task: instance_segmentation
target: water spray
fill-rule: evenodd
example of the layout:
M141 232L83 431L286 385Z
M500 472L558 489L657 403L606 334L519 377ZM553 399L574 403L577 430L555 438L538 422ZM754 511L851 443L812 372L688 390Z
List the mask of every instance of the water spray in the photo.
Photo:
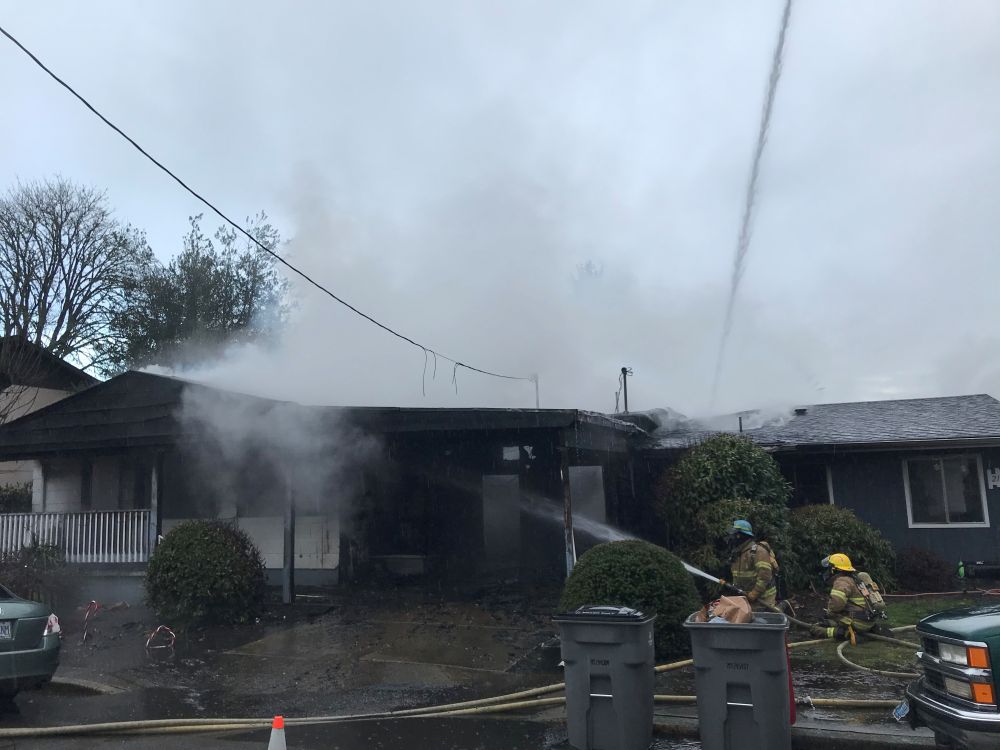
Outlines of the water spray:
M732 326L735 301L745 269L745 261L749 249L759 173L763 154L766 143L778 84L781 77L784 46L791 13L792 0L786 0L781 22L777 43L774 51L767 92L763 109L748 182L745 195L744 207L732 272L730 291L727 303L711 394L711 405L715 404L727 344Z
M742 595L746 595L743 590L721 578L712 575L682 560L681 562L686 571L693 575L703 578L712 582L730 589Z

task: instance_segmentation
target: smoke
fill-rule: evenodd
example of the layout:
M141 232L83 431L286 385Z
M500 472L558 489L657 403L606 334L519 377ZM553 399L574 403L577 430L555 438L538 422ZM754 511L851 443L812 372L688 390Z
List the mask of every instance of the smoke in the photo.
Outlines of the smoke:
M274 402L233 393L220 392L192 384L183 390L181 408L176 416L188 440L184 442L190 452L185 464L192 472L182 480L199 492L187 494L197 498L198 508L191 509L199 516L230 518L240 515L274 516L283 507L290 492L300 513L332 515L351 507L363 488L363 472L382 457L378 441L354 427L337 411L305 408L292 403ZM340 512L340 518L349 519L350 513Z
M30 2L10 9L9 25L196 186L237 217L266 209L289 242L281 251L351 302L420 342L486 369L520 375L540 374L541 406L612 410L620 367L631 366L630 409L672 407L689 416L705 415L733 273L733 248L747 187L747 167L783 0L773 0L765 14L757 4L536 2L407 4L388 2L305 4L296 11L250 0L237 21L224 5L179 2L121 7L72 4L42 14ZM718 387L720 413L762 406L1000 390L991 322L1000 315L994 203L1000 191L1000 153L992 124L999 120L1000 48L995 44L1000 5L988 2L937 4L924 0L887 0L863 5L797 4L794 51L781 74L780 117L773 117L753 230L754 261L745 265ZM234 347L220 364L183 373L220 387L307 404L533 407L534 386L458 372L457 392L446 364L429 362L424 396L424 354L363 323L328 299L296 286L297 307L284 337L271 347ZM24 116L0 121L5 181L55 172L106 188L121 218L144 228L162 258L176 251L188 216L200 210L56 91L40 86L12 55L5 102Z

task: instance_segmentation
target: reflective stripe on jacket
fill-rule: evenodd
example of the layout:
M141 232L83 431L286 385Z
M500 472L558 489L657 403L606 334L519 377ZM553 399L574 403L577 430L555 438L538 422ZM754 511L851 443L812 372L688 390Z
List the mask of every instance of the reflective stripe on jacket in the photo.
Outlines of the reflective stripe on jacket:
M845 574L834 576L827 606L827 614L830 620L846 625L851 625L855 630L862 631L869 630L873 626L865 598L851 575Z
M772 606L776 604L777 591L774 579L774 570L770 551L764 543L759 543L752 539L748 539L736 550L734 558L731 564L731 577L733 583L747 593L755 592L757 598L760 602Z

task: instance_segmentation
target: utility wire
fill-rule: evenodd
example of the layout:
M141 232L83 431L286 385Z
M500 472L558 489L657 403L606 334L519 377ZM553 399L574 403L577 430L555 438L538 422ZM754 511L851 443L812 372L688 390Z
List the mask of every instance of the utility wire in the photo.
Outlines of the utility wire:
M71 86L48 67L34 54L1 25L0 33L8 39L55 81L69 92L106 125L112 129L140 153L189 193L262 250L305 281L357 315L391 335L422 350L425 356L425 373L427 353L435 357L435 373L437 357L453 364L455 373L459 367L483 375L502 379L534 382L533 378L503 374L476 367L445 355L397 331L354 306L262 243L240 224L230 218L211 202L191 187L120 128L112 122ZM453 371L453 380L457 389L457 382Z

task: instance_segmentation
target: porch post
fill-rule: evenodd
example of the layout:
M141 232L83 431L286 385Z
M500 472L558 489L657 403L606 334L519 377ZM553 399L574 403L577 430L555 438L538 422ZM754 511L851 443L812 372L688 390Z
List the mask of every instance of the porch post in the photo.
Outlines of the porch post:
M148 551L151 556L157 544L158 536L159 496L160 472L159 466L160 462L160 458L157 454L152 463L150 481L150 494L148 530Z
M295 509L294 494L291 480L286 478L286 499L284 513L284 535L283 558L282 589L282 600L284 604L294 604L295 594L294 574L295 528Z
M566 572L567 577L571 574L576 562L575 540L574 536L571 493L569 475L569 447L565 443L560 448L561 459L560 464L560 475L562 484L564 505L564 532L565 538Z

